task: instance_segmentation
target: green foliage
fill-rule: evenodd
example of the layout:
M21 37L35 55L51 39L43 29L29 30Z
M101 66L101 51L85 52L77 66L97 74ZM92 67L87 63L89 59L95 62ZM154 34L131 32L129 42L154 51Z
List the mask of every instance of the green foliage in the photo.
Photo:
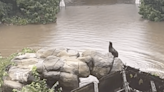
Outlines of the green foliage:
M1 19L0 21L7 23L13 23L11 24L21 25L30 24L28 23L36 24L40 23L44 24L52 22L56 22L56 14L58 13L59 9L59 4L60 0L14 0L15 2L11 3L13 4L12 6L13 10L12 8L9 12L15 11L16 12L15 14L11 13L7 13L6 11L8 11L3 9L5 8L1 6L1 2L0 5L0 19ZM4 2L3 5L4 6L6 6ZM11 2L12 0L10 1ZM13 15L10 15L11 14ZM8 16L5 16L6 15Z
M4 16L8 16L9 10L10 12L12 8L10 4L7 4L0 1L0 21L2 21L2 17Z
M23 48L21 52L22 54L29 53L35 53L35 50L34 50L30 48L26 47L27 48Z
M6 58L1 56L0 57L0 88L2 86L3 82L3 78L6 74L7 76L6 67L11 64L13 63L9 62L18 54L12 54L12 55Z
M20 91L15 89L14 88L13 92L61 92L61 90L60 89L56 90L53 88L56 87L58 84L58 82L54 84L55 85L51 88L48 88L46 82L46 80L45 79L41 80L38 73L37 74L36 69L38 68L34 67L33 66L32 73L34 75L35 79L35 81L30 84L23 87Z
M164 18L163 14L164 12L164 6L163 8L164 4L164 0L141 0L141 5L138 7L140 8L139 13L140 14L143 16L141 17L152 21L162 21Z
M56 14L58 11L59 0L15 0L17 1L17 5L19 8L22 14L28 18L30 23L42 23L44 24L50 22L55 22L56 18Z
M28 19L23 18L16 16L14 16L12 17L7 18L9 17L6 18L3 18L2 21L8 24L21 25L25 25L29 23Z
M157 77L158 76L159 78L159 75L154 73L153 73L150 75Z

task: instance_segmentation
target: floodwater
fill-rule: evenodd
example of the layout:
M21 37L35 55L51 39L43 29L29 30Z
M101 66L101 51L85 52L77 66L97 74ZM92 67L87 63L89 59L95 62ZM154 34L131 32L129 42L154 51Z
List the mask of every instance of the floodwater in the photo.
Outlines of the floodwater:
M16 26L0 26L0 51L3 56L7 56L25 47L39 48L44 47L67 47L72 49L81 50L89 49L96 50L103 52L108 52L108 42L112 41L115 49L119 52L119 58L126 64L146 71L159 73L164 75L164 41L163 43L164 37L164 22L152 22L142 19L138 12L138 6L134 4L134 1L128 0L79 0L73 1L73 0L66 3L66 8L62 8L58 15L57 23L53 24L43 25L38 25Z

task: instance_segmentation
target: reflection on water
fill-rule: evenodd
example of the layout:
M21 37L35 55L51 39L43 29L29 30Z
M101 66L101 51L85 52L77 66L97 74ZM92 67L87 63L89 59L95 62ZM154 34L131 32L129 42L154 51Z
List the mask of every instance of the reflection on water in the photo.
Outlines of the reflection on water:
M119 0L114 4L112 3L116 0L108 0L106 4L98 5L96 4L101 3L100 0L96 0L95 2L91 2L94 0L77 0L77 2L72 3L68 6L66 8L62 8L60 13L58 15L58 19L56 24L42 25L15 26L0 26L0 51L2 55L6 56L12 53L22 49L24 47L31 47L35 48L42 47L65 47L82 50L86 49L90 49L97 50L103 52L107 52L108 45L108 41L112 41L114 43L114 47L118 50L120 57L124 63L147 71L152 71L164 74L164 44L162 40L164 39L164 33L163 28L164 30L163 22L156 23L141 19L138 13L138 7L134 4L126 4L128 3L122 4L118 3ZM128 0L121 0L124 1ZM105 2L105 0L102 1Z

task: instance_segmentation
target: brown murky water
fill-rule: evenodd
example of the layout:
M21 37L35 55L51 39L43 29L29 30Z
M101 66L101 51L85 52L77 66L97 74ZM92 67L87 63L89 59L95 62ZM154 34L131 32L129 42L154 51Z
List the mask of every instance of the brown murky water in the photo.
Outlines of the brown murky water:
M132 3L134 1L126 0L78 0L77 2L71 1L66 8L62 8L58 16L57 24L39 25L15 26L0 26L0 51L3 56L7 56L25 47L39 48L40 47L66 47L79 50L89 49L98 50L103 52L107 52L108 45L108 41L112 41L114 43L114 47L118 50L119 56L123 62L129 65L148 71L157 72L164 75L164 41L163 43L164 37L164 22L152 22L145 20L141 19L141 17L138 13L138 6Z

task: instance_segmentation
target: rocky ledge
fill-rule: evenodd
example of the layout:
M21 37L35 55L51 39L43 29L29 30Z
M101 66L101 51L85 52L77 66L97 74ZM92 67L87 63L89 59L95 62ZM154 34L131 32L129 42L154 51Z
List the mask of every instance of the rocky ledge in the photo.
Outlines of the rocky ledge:
M96 79L99 79L108 74L111 69L111 73L112 72L119 71L123 68L123 64L121 60L118 58L113 58L113 55L110 53L101 53L97 51L90 50L86 50L81 52L74 50L66 48L43 48L34 53L26 53L26 54L15 57L11 62L15 62L15 65L10 67L8 71L8 76L4 78L4 82L3 89L4 92L12 92L12 89L20 89L25 85L31 83L34 79L31 73L34 66L37 67L37 71L40 75L42 78L47 79L47 85L50 87L56 82L58 81L63 90L63 92L70 92L70 90L77 88L86 84L92 81L96 81L99 82ZM113 66L112 71L111 68L112 65L114 65ZM113 64L112 63L114 59L114 63Z

